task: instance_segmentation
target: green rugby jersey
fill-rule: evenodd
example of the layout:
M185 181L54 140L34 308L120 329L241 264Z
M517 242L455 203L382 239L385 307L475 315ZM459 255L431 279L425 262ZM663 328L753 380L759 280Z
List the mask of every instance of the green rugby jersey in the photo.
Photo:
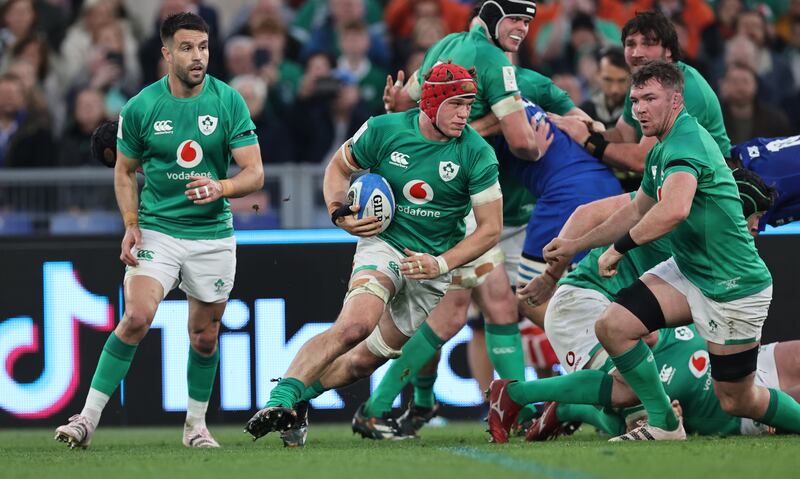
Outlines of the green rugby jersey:
M217 180L226 178L233 149L258 143L256 134L247 134L255 129L244 101L237 91L210 75L206 75L203 88L199 95L189 98L177 98L170 93L166 76L145 88L125 105L120 114L117 147L125 156L140 161L146 179L138 212L140 227L183 239L215 239L233 236L232 218L228 201L224 199L203 205L196 205L184 195L189 175L201 175Z
M491 112L492 107L505 100L519 95L519 90L517 85L515 68L503 51L488 39L482 26L477 25L469 31L450 34L433 45L426 53L419 71L420 76L419 81L421 86L423 82L422 75L438 63L450 61L465 68L475 68L477 75L478 92L470 114L470 120L480 118Z
M405 248L424 253L438 255L451 248L465 237L464 218L471 206L471 196L483 192L498 182L497 160L494 150L468 125L460 137L444 142L429 140L422 135L419 128L420 109L412 109L405 112L383 115L369 119L353 137L352 152L359 166L384 177L392 188L396 204L394 219L389 227L377 236L401 252Z
M697 332L694 325L684 327L663 329L659 331L659 340L652 350L660 378L668 396L679 401L683 410L684 424L687 433L697 433L705 435L731 435L740 433L740 419L729 415L722 411L718 399L714 393L706 342Z
M687 112L698 120L699 124L703 126L713 138L725 158L730 158L731 143L724 126L720 103L717 96L708 83L696 69L682 62L676 62L676 66L681 70L684 76L684 101ZM634 118L629 92L626 96L623 111L623 120L636 129L637 138L642 138L642 132L638 120Z
M688 172L697 178L697 187L689 216L672 231L670 237L672 254L682 274L712 300L724 302L738 299L761 291L771 284L771 275L758 254L744 218L739 193L731 172L711 135L691 116L683 109L665 138L654 145L646 157L642 187L644 193L657 200L661 200L661 188L668 175L677 172Z
M629 286L648 270L671 257L669 238L665 236L657 240L641 246L626 253L618 265L617 274L609 278L600 277L597 260L610 246L606 246L592 249L578 264L576 268L559 281L559 285L568 284L576 287L595 290L607 297L610 301L614 301L619 290Z

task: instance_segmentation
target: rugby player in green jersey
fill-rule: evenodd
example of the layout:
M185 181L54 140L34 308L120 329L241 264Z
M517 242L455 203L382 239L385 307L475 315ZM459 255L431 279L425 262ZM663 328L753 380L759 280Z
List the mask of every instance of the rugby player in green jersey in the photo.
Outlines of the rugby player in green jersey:
M226 198L244 196L263 187L263 166L254 126L242 97L226 84L206 74L209 57L207 24L198 16L188 12L167 17L161 26L162 54L168 66L168 75L146 87L126 104L119 117L115 174L115 192L126 228L119 257L126 265L124 284L125 313L103 348L83 410L56 430L56 439L82 449L89 445L105 405L127 372L139 343L147 333L159 304L176 285L187 294L190 344L187 371L188 403L183 442L186 447L220 447L206 428L205 415L215 378L219 357L217 345L220 321L233 285L236 261L231 212ZM139 202L136 173L141 166L146 180ZM226 179L231 157L242 170L234 176Z
M452 282L449 271L477 258L497 243L502 227L502 195L497 178L497 161L493 149L466 123L478 88L472 73L457 65L444 63L434 66L426 76L419 109L371 118L330 160L324 177L323 190L334 224L360 237L354 259L354 266L343 308L333 326L327 331L311 339L300 349L283 378L271 392L269 402L246 424L246 429L255 439L273 431L282 431L285 445L302 445L305 441L307 407L295 407L331 388L346 385L369 375L388 359L399 356L401 347L424 322ZM381 223L374 216L359 220L353 215L357 208L344 204L351 174L366 169L383 176L390 185L397 203L393 222L381 233ZM474 232L465 236L463 219L472 206L477 224Z
M633 73L651 61L660 60L672 62L682 71L685 80L684 101L687 113L695 118L712 136L724 158L730 158L730 141L725 130L719 100L707 82L696 69L680 61L680 49L677 34L673 25L659 10L638 12L623 28L622 37L625 59ZM642 134L642 129L631 109L631 102L628 94L622 114L614 128L601 132L591 129L587 123L571 118L554 117L555 123L594 156L610 165L622 169L642 173L646 154L656 142L654 138Z
M548 338L567 375L555 378L521 383L511 383L502 380L493 382L489 392L497 403L503 404L503 419L491 411L488 420L494 442L505 442L517 411L525 404L548 401L620 407L639 403L635 395L617 372L605 373L613 370L613 364L595 335L595 324L620 290L628 286L648 270L671 257L669 237L665 236L630 251L619 264L616 275L606 279L599 274L597 260L609 247L594 248L575 268L559 281L554 295L551 277L563 273L562 264L572 263L568 257L548 266L547 273L538 277L517 292L519 297L532 303L546 305L545 326ZM534 422L527 435L529 440L546 439L558 433L562 422L577 421L589 422L606 430L611 426L622 424L620 415L591 407L564 406L552 402L545 405L541 418ZM570 217L559 234L560 238L577 238L603 222L616 212L631 203L633 194L625 194L596 201L578 208ZM772 192L757 175L736 169L734 176L742 202L743 216L754 223L772 206ZM712 400L698 397L702 403L715 402L718 407L697 407L693 402L688 409L689 415L709 417L711 411L721 414L716 397ZM677 381L666 384L669 396L687 402L690 395L682 393L693 386ZM699 335L685 360L700 347L706 348ZM706 432L712 429L697 428L693 422L686 430ZM654 335L646 340L651 347L658 338ZM656 363L660 364L658 354L665 348L656 348ZM671 352L686 350L671 347ZM690 340L693 336L685 335L682 339Z
M369 438L384 439L391 437L386 431L393 421L390 414L393 402L408 382L414 384L414 400L396 421L400 429L392 434L412 435L436 414L437 408L433 391L440 349L444 343L457 334L467 321L467 308L473 298L488 317L487 328L492 361L502 378L524 379L523 363L511 354L502 355L491 350L504 351L516 344L510 334L505 335L506 344L497 345L496 332L500 327L517 334L517 314L508 282L496 280L508 274L510 283L515 284L525 230L532 208L519 207L521 197L531 197L527 189L515 178L504 178L504 169L501 163L499 179L504 192L504 228L500 244L476 260L454 271L454 279L443 301L437 306L429 319L403 348L403 355L393 361L363 409L363 415L355 414L353 422L354 430ZM574 105L565 92L554 85L550 79L533 71L516 67L521 92L527 98L540 103L546 110L569 115L574 109ZM508 212L507 201L517 206L517 211ZM507 186L518 183L520 190Z
M624 436L626 440L685 440L684 428L674 413L660 380L650 351L641 338L658 329L694 322L700 335L707 340L714 388L724 412L734 416L745 417L790 432L800 432L800 404L780 390L753 385L758 353L758 343L772 294L772 277L758 254L741 209L741 201L733 176L712 136L686 112L683 102L683 74L673 63L654 61L639 69L632 77L631 101L644 135L657 138L658 142L648 154L642 186L631 204L620 210L602 224L576 240L557 238L544 249L547 261L557 261L585 248L615 243L598 258L599 274L613 277L620 261L630 250L669 234L672 257L650 270L632 285L620 291L596 325L596 334L616 367L644 405L648 415L648 423Z

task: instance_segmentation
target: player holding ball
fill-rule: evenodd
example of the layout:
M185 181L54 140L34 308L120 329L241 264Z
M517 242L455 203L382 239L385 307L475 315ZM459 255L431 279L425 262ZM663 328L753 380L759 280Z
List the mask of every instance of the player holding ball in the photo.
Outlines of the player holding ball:
M285 445L303 445L305 440L307 401L328 389L349 384L370 374L388 359L399 356L401 347L425 320L445 293L450 281L449 271L478 257L498 242L502 226L502 195L498 181L498 167L494 150L466 123L478 88L472 72L455 64L443 63L432 67L425 77L419 109L371 118L332 157L325 172L323 192L335 225L359 237L347 294L339 317L330 329L308 341L300 350L280 382L272 391L268 403L247 424L246 429L255 439L273 431L281 431ZM389 183L397 204L391 224L381 233L383 222L374 216L356 217L360 207L344 205L352 174L366 169L381 176ZM476 230L465 237L464 218L472 206L478 224Z

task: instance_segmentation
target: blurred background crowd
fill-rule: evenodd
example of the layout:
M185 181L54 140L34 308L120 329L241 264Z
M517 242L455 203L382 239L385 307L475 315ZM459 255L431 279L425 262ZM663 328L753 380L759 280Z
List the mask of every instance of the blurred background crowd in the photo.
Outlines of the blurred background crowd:
M387 74L402 69L408 74L417 69L427 48L447 34L467 29L475 1L461 0L0 0L0 179L8 168L103 167L91 161L89 147L90 133L105 119L115 119L125 102L145 86L165 74L157 28L162 18L177 12L192 11L202 16L211 28L209 73L228 82L243 95L256 125L265 164L320 164L371 115L383 113L382 94ZM539 0L535 21L516 62L551 77L586 112L608 125L617 122L630 76L621 51L620 29L635 12L655 8L664 12L676 25L685 62L697 68L720 96L727 130L733 144L758 136L784 136L800 130L800 0Z

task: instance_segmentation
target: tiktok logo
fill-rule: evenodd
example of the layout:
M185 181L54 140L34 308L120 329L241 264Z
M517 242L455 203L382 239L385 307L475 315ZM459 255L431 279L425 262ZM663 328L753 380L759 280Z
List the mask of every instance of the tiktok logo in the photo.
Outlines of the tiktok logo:
M89 293L83 288L70 262L48 262L43 265L44 322L42 335L31 317L23 316L10 318L0 323L0 358L4 367L0 369L0 408L18 417L34 419L47 417L61 409L73 396L79 383L79 357L78 327L83 325L102 331L111 331L114 326L114 311L107 298ZM13 376L14 363L24 354L38 352L43 349L44 365L41 375L32 383L19 383Z

